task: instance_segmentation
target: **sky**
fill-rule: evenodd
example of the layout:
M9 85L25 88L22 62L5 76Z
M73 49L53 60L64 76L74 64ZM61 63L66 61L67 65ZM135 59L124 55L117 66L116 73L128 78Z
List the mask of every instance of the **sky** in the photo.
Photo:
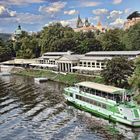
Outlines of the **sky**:
M49 25L49 24L54 22L58 22L63 23L61 24L65 26L68 25L74 28L76 27L77 15L78 17L79 14L83 21L84 21L87 17L92 25L95 25L100 21L104 27L123 27L124 22L129 14L135 11L140 11L140 0L0 0L0 32L9 33L13 33L19 24L20 24L23 30L30 32L36 32L42 30L43 27Z

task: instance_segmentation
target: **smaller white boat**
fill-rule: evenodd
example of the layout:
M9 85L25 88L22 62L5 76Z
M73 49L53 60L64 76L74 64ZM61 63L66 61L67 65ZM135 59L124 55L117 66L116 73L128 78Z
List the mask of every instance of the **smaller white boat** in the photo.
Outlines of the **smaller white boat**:
M34 78L34 81L37 83L46 82L50 79L48 78Z

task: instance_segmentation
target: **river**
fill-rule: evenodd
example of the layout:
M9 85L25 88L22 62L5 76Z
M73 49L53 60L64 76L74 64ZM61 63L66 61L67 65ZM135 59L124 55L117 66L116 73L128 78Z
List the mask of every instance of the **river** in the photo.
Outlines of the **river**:
M131 139L140 140L140 130L134 130L123 125L110 123L106 120L97 118L87 113L80 111L72 106L66 104L63 95L62 96L64 85L59 83L50 81L45 83L39 84L34 83L33 78L18 76L4 76L0 78L0 140L103 140L110 139L104 133L98 130L99 128L94 127L94 129L90 129L93 128L89 125L94 125L95 122L100 124L98 125L106 123L119 131L122 135L126 136L122 139ZM112 139L116 140L116 137L112 138Z

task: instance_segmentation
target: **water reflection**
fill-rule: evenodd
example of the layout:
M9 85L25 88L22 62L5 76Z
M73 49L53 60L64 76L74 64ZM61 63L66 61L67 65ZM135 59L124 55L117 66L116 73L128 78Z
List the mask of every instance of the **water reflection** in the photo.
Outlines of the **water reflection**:
M140 130L135 130L124 126L119 124L109 124L106 120L94 117L71 106L69 106L64 103L64 99L62 93L64 85L57 83L53 82L49 82L42 84L34 84L33 78L17 76L7 76L3 77L0 77L0 139L9 140L21 139L24 140L57 140L61 139L66 140L86 140L84 139L93 140L104 140L109 139L103 132L97 131L97 127L94 128L94 130L89 129L89 125L94 126L96 121L100 123L110 125L117 129L128 139L134 139L139 140L140 134Z

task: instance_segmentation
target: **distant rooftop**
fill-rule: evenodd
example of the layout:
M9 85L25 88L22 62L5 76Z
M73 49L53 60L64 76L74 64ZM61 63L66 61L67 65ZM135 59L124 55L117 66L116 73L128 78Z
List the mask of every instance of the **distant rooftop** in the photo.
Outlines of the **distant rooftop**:
M140 55L140 51L92 51L90 52L89 52L85 54L86 56L91 55Z
M55 55L60 56L64 55L73 54L73 52L69 51L65 52L49 52L42 54L46 56L49 55L47 56L51 55L49 56Z
M75 55L66 55L62 56L72 61L77 61L81 58L85 56L83 55L73 54ZM61 61L61 58L60 59Z
M127 17L127 19L133 20L131 19L134 18L140 17L140 13L137 11L134 12Z

